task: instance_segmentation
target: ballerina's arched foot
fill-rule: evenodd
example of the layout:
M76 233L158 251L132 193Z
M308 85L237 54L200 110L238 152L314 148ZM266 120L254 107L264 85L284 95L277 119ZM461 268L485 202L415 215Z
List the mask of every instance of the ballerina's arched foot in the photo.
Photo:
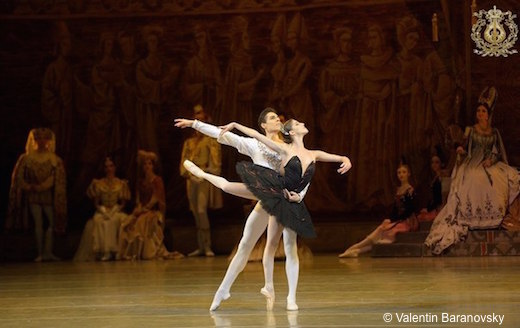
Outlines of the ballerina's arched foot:
M359 250L355 249L351 250L352 249L347 249L345 252L337 256L340 258L345 258L349 257L351 258L358 257L359 255Z
M262 295L264 295L266 298L266 309L269 311L273 310L274 306L275 298L275 293L273 288L272 287L264 286L260 291Z
M229 292L217 291L215 295L209 310L212 311L214 311L218 309L220 305L221 302L230 298L230 294Z
M294 300L287 298L287 305L286 310L289 311L298 311L298 306Z
M201 169L195 164L192 161L186 160L183 162L183 166L191 173L195 176L201 178L202 178L205 172Z

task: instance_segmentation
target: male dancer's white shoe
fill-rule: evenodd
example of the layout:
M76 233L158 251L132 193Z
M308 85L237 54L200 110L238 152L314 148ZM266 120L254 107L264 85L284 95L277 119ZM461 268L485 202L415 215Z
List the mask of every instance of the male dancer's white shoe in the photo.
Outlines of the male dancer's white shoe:
M230 294L229 292L225 292L218 290L216 292L213 300L209 310L210 310L210 312L217 310L219 307L221 302L230 298Z
M183 162L183 166L191 173L195 176L201 178L203 177L204 173L204 171L191 161L187 160L186 160Z
M275 293L273 288L272 287L264 286L260 291L266 298L266 308L268 311L272 311L274 307L275 297Z

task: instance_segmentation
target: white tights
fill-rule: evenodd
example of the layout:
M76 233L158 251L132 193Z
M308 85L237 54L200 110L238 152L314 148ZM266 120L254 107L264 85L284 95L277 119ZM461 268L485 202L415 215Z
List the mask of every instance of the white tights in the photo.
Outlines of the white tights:
M231 261L227 271L223 280L217 291L217 294L225 295L229 294L231 286L240 272L244 269L250 254L256 243L267 227L267 241L263 256L263 260L265 283L265 287L274 292L273 278L274 262L274 256L281 236L283 233L284 241L284 249L286 256L286 272L289 290L287 299L294 303L296 298L296 292L299 274L299 260L297 252L297 234L292 230L284 227L278 223L274 217L269 217L268 213L258 203L250 214L246 222L243 234L236 253ZM222 177L207 173L204 173L202 177L225 192L239 197L256 200L258 199L248 190L245 184L236 182L230 182Z
M299 260L297 250L297 234L292 230L288 228L285 228L277 222L275 218L271 216L269 220L267 240L263 256L263 262L265 283L265 287L269 290L274 290L273 278L274 264L274 257L282 234L283 234L284 250L286 257L285 269L288 282L288 294L287 299L294 303L296 298L296 292L299 274Z

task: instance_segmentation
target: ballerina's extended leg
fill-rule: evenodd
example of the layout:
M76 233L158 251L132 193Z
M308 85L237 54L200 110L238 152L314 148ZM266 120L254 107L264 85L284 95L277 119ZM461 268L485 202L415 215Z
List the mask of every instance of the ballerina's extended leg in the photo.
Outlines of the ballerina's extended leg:
M204 179L208 181L215 186L225 192L236 196L248 199L257 200L253 193L249 191L244 183L236 182L230 182L224 178L204 171L195 164L189 160L185 160L183 164L186 169L195 176Z

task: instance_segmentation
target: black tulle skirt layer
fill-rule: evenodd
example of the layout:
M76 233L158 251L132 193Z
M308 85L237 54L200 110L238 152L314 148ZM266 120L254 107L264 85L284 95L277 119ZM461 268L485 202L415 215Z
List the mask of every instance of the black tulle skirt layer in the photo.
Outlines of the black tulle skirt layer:
M237 172L246 186L259 200L262 206L269 214L274 216L280 224L295 231L298 235L308 238L313 238L317 236L309 213L304 203L289 202L283 195L284 183L284 177L275 171L271 169L248 162L239 162L236 166Z

